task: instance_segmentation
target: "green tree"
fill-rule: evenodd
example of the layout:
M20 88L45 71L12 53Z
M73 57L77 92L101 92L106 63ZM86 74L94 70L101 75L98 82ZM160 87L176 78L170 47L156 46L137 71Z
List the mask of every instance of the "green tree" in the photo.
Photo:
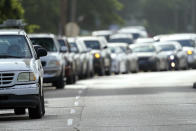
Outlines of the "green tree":
M25 20L26 20L28 24L34 24L39 26L32 26L30 27L36 28L36 32L48 32L57 33L58 31L60 8L59 10L60 5L59 4L59 0L22 0L22 4L25 10Z
M109 25L114 24L123 24L124 21L123 20L117 13L117 11L120 11L123 7L123 5L117 0L79 0L78 3L78 7L77 12L78 18L82 17L83 19L84 20L80 21L80 26L85 29L91 29L91 30L95 29L99 29L108 28Z
M22 19L24 15L24 10L19 0L0 0L0 22L1 24L4 20L11 19Z
M76 22L79 24L82 29L91 30L95 29L106 28L111 24L122 24L123 22L122 18L116 13L118 10L122 9L123 5L117 0L77 0L76 18ZM46 0L22 0L22 4L25 10L25 18L27 22L27 23L39 25L41 28L36 31L38 32L47 32L58 33L60 20L60 0L50 0L52 1ZM67 15L68 17L66 22L70 22L70 16L71 12L70 11L71 3L69 0L69 4L64 6L68 6Z

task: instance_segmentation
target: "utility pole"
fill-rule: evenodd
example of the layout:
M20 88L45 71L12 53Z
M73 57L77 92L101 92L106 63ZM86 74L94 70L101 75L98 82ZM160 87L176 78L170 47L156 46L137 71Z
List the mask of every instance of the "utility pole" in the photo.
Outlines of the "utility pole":
M61 35L65 35L65 27L67 19L67 6L68 8L67 4L68 4L67 0L60 0L60 18L59 33Z
M196 7L196 1L194 0L192 0L191 4L192 2L192 9L191 7L192 11L192 32L195 32L196 30L196 15L195 17L196 13L195 11L196 11L195 5Z
M71 0L71 22L76 22L76 18L77 6L77 0Z

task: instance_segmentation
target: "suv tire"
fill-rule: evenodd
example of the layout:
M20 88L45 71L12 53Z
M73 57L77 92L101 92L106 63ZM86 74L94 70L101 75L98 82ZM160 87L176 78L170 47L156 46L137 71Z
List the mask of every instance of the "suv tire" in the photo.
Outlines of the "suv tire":
M37 119L41 118L43 113L42 112L42 103L40 100L39 103L35 108L31 108L27 109L29 110L29 118L33 119Z

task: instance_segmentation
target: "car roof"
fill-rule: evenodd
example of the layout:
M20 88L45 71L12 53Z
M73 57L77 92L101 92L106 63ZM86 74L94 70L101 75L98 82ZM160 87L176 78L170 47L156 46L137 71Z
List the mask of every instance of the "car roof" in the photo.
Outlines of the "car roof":
M153 44L133 44L128 47L132 48L144 46L151 46L155 47L155 45Z
M125 38L133 39L133 36L130 34L113 34L115 35L111 35L110 38L110 39L114 39Z
M39 34L29 34L27 35L31 38L54 38L56 36L53 34L41 33Z
M67 38L68 42L76 42L77 38L75 37L69 37Z
M117 43L111 43L113 42L106 44L110 47L111 45L112 47L117 46L122 46L127 47L129 45L126 43L119 43L121 42Z
M0 29L0 35L26 35L26 32L24 30L20 29Z
M92 36L106 35L111 35L112 33L112 31L108 30L96 30L98 31L94 31L92 32Z
M155 42L154 45L169 45L167 44L179 45L181 43L174 41L163 41L159 42Z
M151 43L155 41L153 38L139 38L134 42L137 43Z
M78 37L78 39L83 40L100 40L102 38L103 39L105 37L101 37L89 36L81 36L83 37Z
M187 34L189 33L185 34L175 34L165 35L164 37L164 35L160 37L160 41L169 40L180 40L191 39L195 39L196 37L196 35L192 34Z

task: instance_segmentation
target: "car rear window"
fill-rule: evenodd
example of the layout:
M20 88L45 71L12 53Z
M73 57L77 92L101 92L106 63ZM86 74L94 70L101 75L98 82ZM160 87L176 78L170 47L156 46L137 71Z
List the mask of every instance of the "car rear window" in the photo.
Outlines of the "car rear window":
M101 49L99 41L89 40L90 41L86 40L84 42L87 48L98 50L100 50Z
M34 46L35 45L39 45L45 48L47 51L52 52L57 52L57 47L56 47L54 42L52 38L30 38Z

